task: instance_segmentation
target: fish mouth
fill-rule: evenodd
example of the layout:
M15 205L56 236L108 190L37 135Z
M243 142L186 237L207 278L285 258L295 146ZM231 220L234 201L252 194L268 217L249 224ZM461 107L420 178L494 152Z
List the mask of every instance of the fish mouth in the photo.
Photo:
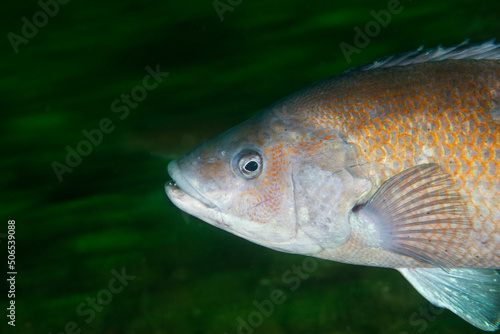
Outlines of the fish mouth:
M166 183L165 186L165 190L167 195L174 205L183 211L212 225L224 229L229 230L230 226L225 223L225 215L218 207L199 192L183 175L178 165L177 161L171 161L168 166L168 172L173 180Z
M277 232L263 232L267 230L265 225L253 223L249 220L222 209L213 203L199 192L196 187L198 181L189 179L184 176L180 169L177 161L171 161L168 166L168 172L173 180L166 183L165 188L166 193L173 204L181 210L211 225L258 244L281 251L290 252L286 245L293 242L296 237L296 233L286 240L282 240L284 236ZM320 251L316 248L309 254L314 254ZM276 241L278 238L282 241Z
M186 204L193 204L194 201L200 202L197 206L201 205L201 204L207 208L213 209L217 206L214 204L201 194L182 173L176 159L168 164L168 174L172 177L172 181L168 181L165 185L165 190L167 195L174 204L179 207L178 203L182 202ZM190 210L184 210L188 212Z

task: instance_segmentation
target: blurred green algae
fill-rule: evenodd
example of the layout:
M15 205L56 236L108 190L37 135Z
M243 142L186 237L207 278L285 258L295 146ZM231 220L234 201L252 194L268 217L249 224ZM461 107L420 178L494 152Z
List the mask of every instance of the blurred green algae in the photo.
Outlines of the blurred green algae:
M355 30L374 19L370 12L386 9L388 1L243 1L220 20L211 1L191 0L183 2L75 1L60 5L58 11L16 54L6 35L10 32L21 34L23 16L29 19L41 8L36 1L3 3L0 75L2 121L0 127L2 142L0 212L5 224L1 234L6 233L7 219L16 219L16 328L7 325L5 316L0 328L1 333L61 333L71 321L84 333L242 333L240 318L247 322L252 311L276 289L284 292L287 299L250 330L257 333L477 333L475 329L447 311L424 323L418 313L429 304L394 270L358 267L317 260L317 267L293 292L282 275L303 262L303 257L271 251L214 228L177 210L168 200L162 187L167 180L166 163L202 142L243 121L271 103L315 81L380 57L417 48L456 44L468 39L479 42L500 36L499 3L491 1L401 1L402 11L348 63L339 48L340 42L353 43ZM111 119L114 129L59 181L52 166L54 161L66 164L68 146L74 149L86 138L82 131L96 129L103 118ZM122 119L112 110L112 102L140 86L149 66L154 68L158 65L170 74ZM108 302L102 298L93 320L77 311L81 303L88 307L88 298L105 297L114 271L123 269L134 278ZM5 308L8 301L4 292L2 302Z

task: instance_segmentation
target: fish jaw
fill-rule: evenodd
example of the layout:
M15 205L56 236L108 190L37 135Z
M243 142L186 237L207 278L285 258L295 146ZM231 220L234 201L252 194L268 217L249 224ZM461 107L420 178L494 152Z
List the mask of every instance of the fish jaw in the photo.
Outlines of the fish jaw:
M252 242L275 250L290 253L309 255L313 255L318 253L323 250L317 243L301 230L299 229L287 240L282 240L282 232L278 229L274 229L268 224L260 224L238 216L218 207L200 193L196 188L182 173L176 160L169 163L168 167L168 171L173 180L165 183L165 191L171 202L181 210L216 227L248 240Z
M165 184L165 190L167 195L174 205L183 211L212 225L219 228L260 245L279 251L290 253L298 253L306 255L313 255L318 253L323 249L307 238L309 237L299 230L296 236L287 242L274 243L269 240L276 239L271 230L267 232L268 238L262 239L262 230L266 225L257 225L233 215L226 213L195 198L183 190L173 181L170 181Z
M169 174L175 182L169 182L165 185L165 189L167 194L170 199L174 199L178 202L181 201L192 203L194 199L203 204L205 208L215 208L216 206L199 192L190 182L183 174L180 169L177 160L169 162L167 169ZM173 196L169 195L169 191ZM187 195L190 198L186 198ZM176 206L178 206L175 202Z
M167 195L174 205L183 211L188 213L194 216L204 220L213 225L216 225L217 220L218 212L214 207L208 205L194 197L190 195L186 192L179 188L175 182L170 181L165 184L165 190Z
M165 192L174 205L183 211L188 213L213 225L225 229L229 226L218 226L221 221L220 214L220 210L217 209L217 206L204 197L184 176L180 170L176 159L168 164L168 171L173 180L166 183L165 186Z

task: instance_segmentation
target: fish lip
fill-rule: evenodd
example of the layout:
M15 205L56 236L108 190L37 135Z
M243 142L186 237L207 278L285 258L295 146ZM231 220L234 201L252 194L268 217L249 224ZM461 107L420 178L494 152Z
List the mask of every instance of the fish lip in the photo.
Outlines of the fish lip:
M182 173L178 165L177 160L174 160L169 163L167 168L168 172L172 179L172 181L168 181L165 185L165 190L167 195L170 199L183 197L187 195L192 199L196 200L200 202L209 208L216 208L216 205L210 201L197 190Z

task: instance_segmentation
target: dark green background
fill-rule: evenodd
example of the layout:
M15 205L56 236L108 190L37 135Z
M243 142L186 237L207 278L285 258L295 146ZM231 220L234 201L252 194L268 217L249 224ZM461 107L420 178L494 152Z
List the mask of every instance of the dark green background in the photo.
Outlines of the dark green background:
M237 124L278 99L317 80L380 57L425 46L452 45L469 38L475 43L500 36L499 1L402 1L403 12L391 17L391 22L348 64L339 47L340 42L353 43L355 26L362 28L373 19L369 11L386 9L388 1L360 1L244 0L221 22L210 0L166 1L93 1L73 0L59 8L59 12L15 53L6 35L10 32L21 34L22 17L31 18L40 8L35 0L1 4L0 77L1 189L0 214L2 226L0 233L7 233L7 219L16 219L17 256L16 327L6 326L7 286L1 294L1 333L61 333L68 322L75 321L83 333L238 333L238 317L246 318L256 309L252 302L267 300L274 289L285 291L286 298L254 333L474 333L479 331L448 311L427 320L417 314L430 305L394 270L351 266L318 260L318 268L292 292L281 276L294 265L300 265L305 257L280 253L250 243L181 213L166 197L163 186L168 179L166 164L196 145ZM64 163L67 145L74 148L84 137L81 131L95 129L102 118L110 118L116 128L59 183L51 165L55 161ZM171 74L121 121L111 110L111 102L141 83L148 65L154 68L158 65ZM135 277L90 323L76 312L78 305L107 287L113 271L123 268ZM6 255L6 238L0 238L1 253ZM2 278L7 269L3 255Z

